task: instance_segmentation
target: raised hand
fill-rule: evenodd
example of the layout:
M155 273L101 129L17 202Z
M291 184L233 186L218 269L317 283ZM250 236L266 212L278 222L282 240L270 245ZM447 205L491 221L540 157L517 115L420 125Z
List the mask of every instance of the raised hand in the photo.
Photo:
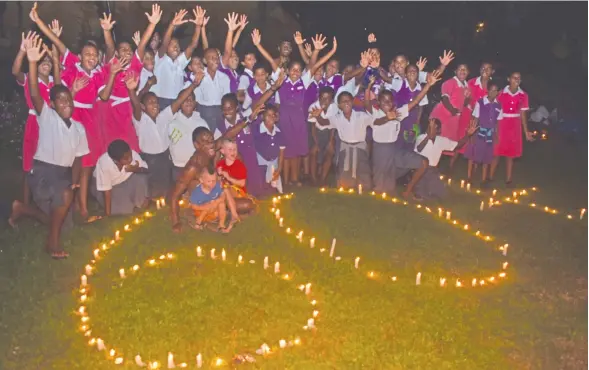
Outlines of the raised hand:
M38 34L33 31L28 31L26 37L23 31L22 35L20 49L21 51L26 52L26 50L28 46L34 40L39 38Z
M337 50L337 46L338 46L336 37L334 36L333 40L333 44L332 48L334 51Z
M442 56L440 57L439 58L441 64L445 66L449 65L450 63L455 57L454 53L451 50L449 51L444 50L444 52Z
M258 105L254 108L252 113L249 117L249 120L252 121L256 119L260 113L261 113L265 110L265 106L263 104L259 104L261 105Z
M184 20L184 17L187 15L187 11L184 9L179 10L181 11L176 12L173 19L172 20L172 25L175 27L179 26L188 22L188 20Z
M150 77L149 77L147 81L147 84L150 86L156 85L157 83L157 79L155 75L154 75Z
M432 86L439 81L440 81L441 77L441 73L437 70L436 70L431 73L428 74L427 79L427 85L431 87Z
M361 53L361 57L360 64L362 68L367 68L371 61L371 56L368 50Z
M303 39L302 34L298 31L297 30L293 36L294 40L297 45L299 45L303 44L306 40L307 39Z
M370 33L368 36L368 43L373 43L377 41L376 37L374 33Z
M139 84L139 80L136 76L130 75L124 80L126 86L128 90L136 90Z
M127 66L129 62L129 58L124 57L119 60L113 60L110 64L110 71L111 75L115 75L121 71L123 70L123 68Z
M304 45L304 49L305 53L308 57L311 57L312 55L312 48L310 44L309 43L305 43Z
M313 108L310 113L310 115L312 118L316 118L320 117L322 113L322 109L320 108Z
M113 27L116 22L112 20L112 14L109 14L103 13L103 18L100 18L100 22L101 28L105 31L111 31Z
M224 20L227 25L229 30L232 32L236 31L239 27L238 22L238 16L239 15L234 12L232 13L228 13L227 16Z
M37 2L35 2L29 14L30 19L34 22L37 23L40 19L37 12Z
M202 27L205 27L208 23L210 19L210 16L206 17L204 17Z
M277 79L274 83L272 87L272 89L276 90L282 85L286 78L286 74L284 70L282 68Z
M247 25L249 23L247 19L247 15L243 14L240 17L238 24L241 29L243 30Z
M479 126L476 119L471 119L467 132L468 136L471 136L478 130Z
M253 44L256 46L258 46L261 42L261 34L259 30L258 29L254 29L251 34Z
M416 63L417 68L418 66L419 71L423 71L427 63L427 58L420 57L418 61Z
M197 26L204 26L207 22L208 24L208 16L205 24L205 20L206 10L199 6L196 6L193 10L194 20L189 20Z
M392 110L388 112L387 111L386 116L389 121L396 120L399 115L398 114L396 110Z
M324 49L327 45L325 42L326 38L321 34L317 34L312 40L314 47L316 50L320 50Z
M79 74L75 79L73 83L71 91L73 96L75 96L77 92L81 91L81 90L87 86L90 80L91 79L84 75Z
M161 7L157 4L153 4L152 6L152 10L151 14L145 13L146 16L148 20L151 24L157 24L161 20L162 12Z
M201 83L205 75L203 70L197 70L194 74L194 79L192 83L197 86Z
M140 42L141 38L140 31L136 31L133 36L132 40L133 40L136 46L138 46Z
M40 61L46 52L47 51L42 48L43 42L41 38L37 37L25 42L26 46L27 57L30 62L36 62Z
M47 25L50 30L58 37L62 34L63 28L57 19L53 19L50 25Z

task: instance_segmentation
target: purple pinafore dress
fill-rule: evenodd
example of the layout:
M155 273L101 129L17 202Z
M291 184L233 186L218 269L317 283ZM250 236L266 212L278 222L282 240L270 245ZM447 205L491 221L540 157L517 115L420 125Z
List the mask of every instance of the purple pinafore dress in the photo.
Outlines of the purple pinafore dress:
M478 130L465 150L465 157L477 163L486 164L491 164L494 156L494 138L497 127L497 119L499 115L501 107L500 103L496 99L493 103L487 100L486 96L477 102L478 110L479 129Z
M307 113L304 109L304 100L306 90L302 78L293 83L288 77L279 89L280 107L280 118L279 127L283 134L286 141L285 158L293 158L308 155L308 134Z

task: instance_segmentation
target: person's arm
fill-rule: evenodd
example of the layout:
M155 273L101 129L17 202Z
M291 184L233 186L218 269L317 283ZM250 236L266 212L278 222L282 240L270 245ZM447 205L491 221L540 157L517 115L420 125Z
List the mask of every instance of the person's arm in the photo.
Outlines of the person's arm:
M307 39L304 39L299 31L297 31L293 36L295 42L298 48L300 54L303 61L307 67L308 68L310 63L310 59L308 55L307 55L303 45L306 40Z
M335 36L333 39L333 46L331 50L315 63L314 64L309 66L310 71L309 72L312 77L318 69L322 66L334 55L337 50L337 40ZM319 44L315 44L315 48L314 55L316 51L317 53L318 54L317 46L319 46ZM327 45L322 43L326 38L324 38L323 41L319 40L320 43L323 44L323 48Z
M224 20L227 25L227 33L225 42L224 47L224 51L222 57L222 66L229 66L229 62L233 48L233 37L234 33L239 27L237 22L238 18L238 14L234 13L228 13L228 17L224 19Z
M370 62L370 55L368 51L365 51L361 53L361 55L360 66L348 74L345 75L344 80L344 84L346 83L353 78L355 78L361 76L365 73L368 66Z
M251 35L253 44L267 61L270 63L273 73L277 70L279 66L269 53L264 48L261 43L261 34L259 30L258 29L254 29Z
M52 32L50 28L46 25L44 23L39 16L37 12L37 3L35 2L29 14L30 19L37 25L43 34L45 34L53 44L57 46L61 55L65 55L67 49L64 43L60 40L58 36Z
M82 167L82 163L81 158L83 157L77 156L76 156L72 165L72 188L80 187L79 186Z
M427 81L427 83L422 89L415 99L414 99L408 103L408 111L411 111L414 107L418 105L421 100L426 96L429 90L434 84L440 80L440 73L439 71L435 71L430 74L428 74Z
M14 61L12 67L12 73L15 78L20 85L23 85L25 81L25 74L22 70L22 64L24 59L26 55L26 44L28 40L32 40L34 37L38 37L37 34L32 31L29 31L26 36L23 31L22 36L20 48Z
M137 93L139 101L141 101L143 96L144 95L148 92L150 91L151 87L152 87L157 84L157 79L155 75L149 77L146 83L141 90Z
M201 31L201 35L203 50L207 50L209 48L209 44L208 37L206 30L206 25L207 25L210 18L211 17L205 17L203 23L202 29Z
M256 111L260 109L278 90L280 88L286 77L285 71L281 71L277 79L271 87L270 89L266 90L260 98L252 107L252 111ZM252 120L256 118L254 117Z
M179 176L171 193L171 197L170 218L172 223L172 227L175 232L181 232L182 226L179 220L178 207L179 209L178 201L188 188L192 180L198 177L197 168L199 157L191 158Z
M477 124L477 120L475 119L471 119L467 132L464 137L461 138L454 149L454 151L456 151L462 148L469 140L472 135L477 131L479 127Z
M376 80L374 76L370 76L369 83L365 90L364 99L364 107L366 111L370 114L372 114L373 110L372 103L370 99L370 93L374 84Z
M116 21L112 21L112 14L103 13L103 18L100 18L100 25L103 30L103 34L105 42L106 50L105 55L106 61L110 61L114 57L116 49L115 43L112 34L112 29Z
M108 190L103 192L104 196L105 212L105 216L110 216L111 214L111 210L112 194L112 190Z
M449 51L444 50L443 55L439 58L440 62L440 66L434 71L438 72L440 76L442 75L446 68L455 57L453 52L451 50ZM434 72L433 70L432 73Z
M117 73L118 73L127 65L129 61L123 58L119 61L112 61L109 65L109 73L107 82L104 88L99 92L99 96L102 101L106 101L109 100L114 85L114 81Z
M45 50L41 50L42 46L42 41L39 37L36 41L32 41L26 45L27 55L29 62L29 76L28 80L30 97L34 108L38 115L40 115L43 109L45 103L41 96L39 87L37 65L47 51Z
M284 154L285 148L280 148L278 160L278 168L276 169L275 170L273 174L273 179L277 180L278 177L282 171L283 167L284 159Z
M319 108L312 109L310 113L311 118L315 118L316 119L316 123L320 125L321 126L328 126L331 124L329 120L330 119L324 118L322 116L322 110L319 106Z
M222 173L224 178L230 183L233 185L235 185L242 188L246 185L246 179L238 179L231 177L227 171L223 171Z
M145 13L149 23L146 29L141 37L136 50L139 60L143 60L145 50L152 36L155 31L156 26L161 19L162 13L160 6L157 4L153 4L151 14Z
M232 48L236 48L235 47L240 37L242 32L245 28L248 23L247 19L247 15L243 14L240 17L238 25L239 27L233 37L233 41Z
M181 9L180 11L175 13L174 17L168 26L163 38L162 43L158 51L158 55L160 58L166 55L169 44L172 38L173 32L176 27L185 23L189 21L182 19L186 16L187 12L185 9Z
M190 61L192 55L195 49L197 48L201 33L205 14L206 14L206 10L203 9L199 6L197 6L193 13L195 17L194 19L190 20L190 22L195 24L195 28L193 34L190 44L185 49L184 53L188 61Z
M201 82L204 77L204 72L198 71L195 73L195 77L192 83L180 92L178 96L170 105L172 113L174 114L180 110L181 106L186 99L194 93L195 88L199 86Z
M417 152L421 153L423 149L424 149L427 144L431 139L429 135L429 130L428 133L423 139L417 146L416 148Z
M136 93L137 85L138 87L139 78L137 77L129 76L125 81L126 86L128 90L131 104L132 107L133 117L136 121L140 121L142 114L141 101L139 97Z

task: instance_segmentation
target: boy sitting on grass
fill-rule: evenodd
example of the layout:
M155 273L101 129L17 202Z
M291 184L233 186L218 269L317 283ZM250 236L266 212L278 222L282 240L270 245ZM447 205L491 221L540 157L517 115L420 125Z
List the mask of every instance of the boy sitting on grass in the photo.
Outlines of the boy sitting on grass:
M231 230L235 223L239 222L239 217L237 213L235 201L229 189L223 189L222 183L215 172L214 164L212 161L202 169L199 180L200 182L192 192L190 198L190 206L194 212L196 219L195 224L190 226L197 230L203 230L205 223L214 223L218 220L218 226L216 230L226 234ZM227 207L231 213L231 220L228 226L225 226L227 215Z

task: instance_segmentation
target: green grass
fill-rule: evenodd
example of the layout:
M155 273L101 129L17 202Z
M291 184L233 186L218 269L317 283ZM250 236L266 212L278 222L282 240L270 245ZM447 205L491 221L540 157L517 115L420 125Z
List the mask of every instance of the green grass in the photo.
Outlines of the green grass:
M315 189L303 189L279 205L287 227L306 231L304 244L278 226L265 203L259 216L245 220L228 236L188 230L179 235L172 234L166 212L161 212L137 230L123 234L124 239L99 260L95 274L90 278L91 294L87 304L93 332L125 356L126 364L120 368L137 368L132 359L139 352L144 361L155 360L165 364L167 352L175 352L177 364L186 360L194 368L194 355L203 352L206 368L217 355L227 360L237 353L251 353L264 342L276 347L279 339L301 338L303 344L277 352L243 368L280 369L576 369L587 368L587 223L546 214L522 205L506 204L480 213L480 198L455 189L441 206L451 208L453 217L497 238L487 243L423 211L375 198L344 194L321 194ZM79 278L92 255L92 249L131 220L115 218L78 228L63 241L71 256L67 261L52 261L40 250L46 230L31 222L23 224L19 233L0 232L0 369L104 369L116 366L86 343L76 314ZM563 211L586 206L586 150L552 140L532 145L515 169L521 186L538 186L540 191L529 196L532 200ZM439 277L445 276L452 286L458 276L467 279L495 275L505 259L496 248L507 241L510 245L508 279L497 285L478 288L437 287ZM295 287L311 281L313 298L318 302L317 332L302 330L312 311L308 298ZM227 250L228 263L195 256L197 244L206 249ZM294 276L288 282L261 268L264 256L281 263L281 271ZM147 268L146 260L167 252L175 254L173 259ZM343 258L336 262L328 257L331 239L337 237L336 254ZM415 287L415 273L422 272L422 286ZM237 254L243 254L246 264L236 267ZM315 249L308 248L309 236L317 237ZM361 256L360 269L353 269L354 257ZM143 266L136 274L128 270L134 264ZM127 269L127 278L120 279L118 269ZM376 271L375 279L367 278L368 271ZM11 185L2 194L16 191Z

